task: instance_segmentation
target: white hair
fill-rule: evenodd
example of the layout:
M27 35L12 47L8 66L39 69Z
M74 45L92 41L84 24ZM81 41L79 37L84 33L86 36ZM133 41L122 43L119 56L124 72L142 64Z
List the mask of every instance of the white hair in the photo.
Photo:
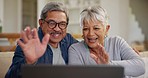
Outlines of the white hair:
M88 22L90 21L88 20L92 20L92 21L96 19L99 21L106 27L107 24L108 26L108 16L106 10L104 9L100 6L93 6L89 7L83 10L80 15L80 26L83 27L83 24L84 20Z

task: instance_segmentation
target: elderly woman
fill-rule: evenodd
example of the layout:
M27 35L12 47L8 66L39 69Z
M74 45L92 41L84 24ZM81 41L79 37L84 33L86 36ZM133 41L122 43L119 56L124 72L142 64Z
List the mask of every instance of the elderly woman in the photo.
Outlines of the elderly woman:
M114 65L123 66L125 69L125 74L126 78L130 77L134 77L142 75L145 72L144 63L138 54L129 46L125 40L118 36L111 37L107 36L107 34L110 28L110 26L108 23L108 17L106 12L102 7L98 6L94 6L84 9L81 13L80 20L83 33L83 39L85 40L78 43L73 44L69 49L69 64L72 65L92 65L103 64Z

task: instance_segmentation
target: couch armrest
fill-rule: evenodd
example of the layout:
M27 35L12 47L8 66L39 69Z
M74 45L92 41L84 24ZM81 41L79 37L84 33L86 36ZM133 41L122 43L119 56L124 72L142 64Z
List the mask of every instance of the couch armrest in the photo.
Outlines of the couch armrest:
M5 75L8 70L8 69L10 66L12 62L12 57L13 59L14 52L0 52L0 78L4 78Z

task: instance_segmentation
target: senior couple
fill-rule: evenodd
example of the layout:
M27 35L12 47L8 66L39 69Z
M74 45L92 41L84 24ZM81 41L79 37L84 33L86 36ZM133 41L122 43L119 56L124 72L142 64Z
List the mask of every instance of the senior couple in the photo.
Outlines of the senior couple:
M69 19L66 8L65 7L62 3L56 2L50 2L45 5L41 12L39 23L40 26L37 30L36 28L32 29L30 27L26 27L24 31L21 32L21 37L22 38L17 41L18 45L15 51L12 63L5 77L6 78L19 78L21 77L20 73L20 69L22 64L34 64L32 65L41 64L63 65L69 64L70 65L92 65L105 64L112 65L123 66L125 70L125 78L139 76L145 73L144 63L140 57L127 43L123 38L117 36L111 37L107 35L110 28L110 26L108 23L108 17L106 12L102 7L98 6L92 6L85 9L80 13L80 24L82 28L83 35L82 36L84 40L83 39L80 43L75 39L68 33L66 33L66 30L68 25Z

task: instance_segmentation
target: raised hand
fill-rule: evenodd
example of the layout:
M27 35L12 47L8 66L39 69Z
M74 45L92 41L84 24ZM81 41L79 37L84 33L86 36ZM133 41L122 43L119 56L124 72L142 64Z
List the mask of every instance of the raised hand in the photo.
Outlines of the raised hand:
M23 41L20 40L20 39L17 41L18 43L22 49L24 53L27 64L31 64L35 63L38 59L39 58L44 54L48 43L49 37L50 37L49 34L47 34L43 37L42 42L40 42L37 31L37 29L35 28L31 30L30 27L26 27L24 31L21 32L21 38Z
M97 64L108 64L109 62L109 57L103 46L100 44L99 43L97 47L92 49L91 47L90 52L90 56L95 60Z

